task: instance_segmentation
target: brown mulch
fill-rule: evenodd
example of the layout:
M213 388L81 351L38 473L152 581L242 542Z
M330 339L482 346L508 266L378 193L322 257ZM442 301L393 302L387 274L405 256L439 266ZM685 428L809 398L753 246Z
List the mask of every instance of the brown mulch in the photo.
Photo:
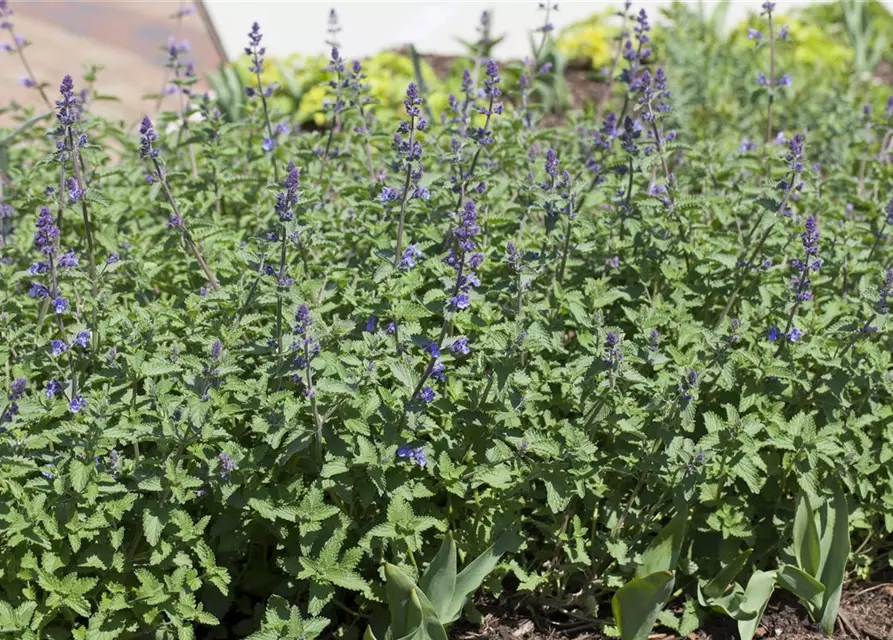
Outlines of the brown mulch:
M451 630L451 639L456 640L608 640L593 621L549 617L534 611L523 612L513 611L492 604L482 607L483 621L479 627L461 623ZM874 585L854 584L845 589L834 640L893 640L893 582ZM756 638L791 640L827 640L797 601L783 592L777 592L757 631ZM734 620L713 615L701 629L687 636L679 636L668 630L658 630L650 636L650 640L739 640Z

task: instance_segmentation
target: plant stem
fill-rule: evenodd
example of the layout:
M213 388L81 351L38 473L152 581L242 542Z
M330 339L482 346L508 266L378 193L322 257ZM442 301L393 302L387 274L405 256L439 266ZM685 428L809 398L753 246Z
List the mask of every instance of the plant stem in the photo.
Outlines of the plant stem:
M767 148L772 138L772 107L774 99L775 61L775 34L773 25L772 12L768 12L770 52L770 70L768 82L767 128L766 129L765 144Z
M170 189L161 167L156 158L153 158L152 161L160 182L169 204L177 217L180 221L180 227L187 245L197 260L210 285L213 290L218 290L220 285L203 257L188 228L185 221L180 213L173 195Z
M396 269L400 261L403 248L403 240L405 221L406 206L409 195L409 188L412 172L411 160L407 159L406 172L403 189L401 196L401 201L394 261L394 266ZM412 153L415 129L415 116L410 116L410 129L408 147L409 153Z

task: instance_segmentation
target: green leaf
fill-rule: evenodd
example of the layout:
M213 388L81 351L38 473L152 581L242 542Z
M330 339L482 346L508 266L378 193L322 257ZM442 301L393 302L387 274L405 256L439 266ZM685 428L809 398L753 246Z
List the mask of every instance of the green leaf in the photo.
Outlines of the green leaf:
M812 576L817 577L819 573L821 558L821 551L820 542L815 520L815 516L808 499L805 493L801 493L798 500L793 530L793 542L794 554L800 568Z
M822 512L824 525L821 544L824 551L823 555L820 579L825 588L818 622L821 628L827 634L833 633L837 618L848 557L850 552L849 521L849 513L846 496L840 483L835 481L834 494L832 500L824 506Z
M501 556L505 553L516 548L518 543L515 531L510 530L502 534L493 545L486 550L477 558L465 567L456 577L456 584L452 599L446 615L441 617L445 625L457 620L466 602L468 596L478 588L486 577L497 565Z
M777 581L778 585L793 594L813 611L817 610L821 605L824 587L821 583L803 570L793 565L782 565L777 572Z
M386 563L385 567L386 585L386 593L390 615L391 637L401 638L412 630L407 626L409 622L412 593L419 588L412 579L396 566Z
M420 579L420 585L421 589L433 604L440 618L447 619L456 586L457 572L457 556L456 547L451 533L447 532L440 549Z
M612 609L615 621L620 633L622 640L647 640L649 635L660 612L671 595L675 580L673 571L659 571L644 577L635 578L616 592L612 600Z
M147 509L143 513L143 528L145 537L151 546L156 546L161 536L164 526L159 517Z
M725 594L729 586L731 585L746 563L753 551L752 549L747 549L739 554L734 560L727 565L713 578L704 585L703 590L705 596L709 599L718 598Z
M371 627L367 627L366 631L365 631L363 636L363 640L377 640L377 639L373 632Z
M752 617L738 620L738 629L741 640L752 640L775 586L776 576L775 571L755 571L748 583L739 606L741 612Z
M71 463L69 468L72 487L77 493L81 493L86 487L90 473L90 467L79 460L73 460Z
M680 556L687 526L688 512L687 507L680 510L676 515L658 534L642 554L642 561L636 570L635 577L640 578L651 575L657 572L674 570Z

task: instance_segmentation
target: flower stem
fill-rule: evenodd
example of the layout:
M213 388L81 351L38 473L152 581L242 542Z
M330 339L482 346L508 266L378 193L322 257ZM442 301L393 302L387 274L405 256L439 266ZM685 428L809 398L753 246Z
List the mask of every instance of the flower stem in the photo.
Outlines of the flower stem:
M188 228L185 221L180 214L178 207L157 159L153 158L152 161L162 187L168 201L174 213L181 220L180 227L188 247L198 262L208 281L213 290L218 290L220 285L203 257Z

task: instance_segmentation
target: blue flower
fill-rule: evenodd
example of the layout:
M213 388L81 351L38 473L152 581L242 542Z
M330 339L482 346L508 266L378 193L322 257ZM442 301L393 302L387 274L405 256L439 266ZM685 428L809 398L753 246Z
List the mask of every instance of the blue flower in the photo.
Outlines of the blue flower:
M82 394L78 394L69 402L69 409L72 413L76 414L83 410L83 409L87 407L87 401Z
M68 350L68 345L61 340L55 339L51 341L51 352L54 357L56 357L64 353Z
M426 385L419 393L419 398L426 403L430 403L434 400L435 396L435 392L431 387Z
M748 28L747 35L748 39L751 40L760 41L762 38L762 33L758 30L754 28Z
M374 332L376 330L378 319L375 315L371 315L368 319L365 326L365 330L370 333Z
M427 460L423 450L421 447L413 447L410 445L403 445L397 449L397 453L398 457L411 460L420 466L424 467L427 463Z
M395 189L387 186L383 187L379 197L381 201L386 203L397 200L401 194Z
M756 150L757 146L754 142L746 138L744 138L741 143L738 149L738 153L743 153L751 151Z
M157 134L154 129L153 124L147 115L143 117L139 128L139 132L141 136L140 141L140 153L141 157L152 159L157 158L161 152L152 145L158 138Z
M802 337L803 331L798 328L794 327L790 331L787 335L788 340L791 342L798 342Z
M405 249L398 265L399 268L405 270L409 270L417 264L417 260L423 256L422 251L414 244L410 244Z
M431 378L438 379L442 382L445 382L445 366L441 360L437 358L434 363L432 367L431 372L429 376Z
M92 337L92 332L88 330L79 332L76 336L75 341L76 344L85 349L89 348L90 341Z
M236 462L225 452L221 452L218 456L221 468L220 477L225 479L229 477L232 471L234 471L237 467Z
M54 378L49 381L47 385L45 390L45 394L47 398L52 398L58 393L62 392L64 386L59 381Z
M451 351L455 354L461 354L466 355L470 353L470 349L467 337L458 337L450 346Z
M60 297L56 297L52 302L52 306L56 314L62 314L66 312L69 306L68 299Z
M438 343L434 342L430 342L425 348L425 351L433 357L440 357L441 353Z
M767 337L770 342L774 342L778 340L781 336L781 331L776 327L774 326L769 328L768 332Z
M10 402L14 402L21 398L25 391L27 386L27 379L23 377L19 377L12 382L9 389L8 398Z
M58 264L60 268L71 268L77 266L79 262L78 258L74 250L69 250L61 255L58 260Z

